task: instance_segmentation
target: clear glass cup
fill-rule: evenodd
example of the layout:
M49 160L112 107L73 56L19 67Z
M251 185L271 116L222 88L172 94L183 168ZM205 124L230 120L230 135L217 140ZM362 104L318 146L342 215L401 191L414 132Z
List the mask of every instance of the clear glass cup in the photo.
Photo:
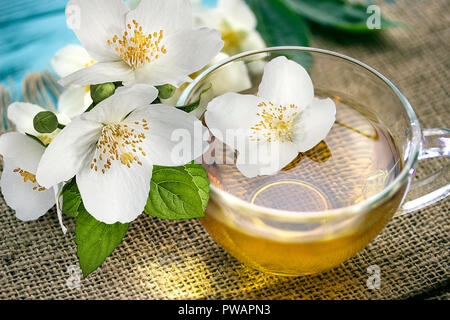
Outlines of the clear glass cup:
M357 102L388 129L403 160L402 169L383 190L364 200L351 206L317 212L292 212L259 206L238 198L220 189L212 181L210 202L202 223L211 236L229 253L247 265L269 273L292 276L318 273L334 267L351 257L366 246L382 229L394 214L402 214L417 210L447 197L450 192L448 164L432 175L412 183L417 161L437 157L448 157L450 153L450 131L446 129L422 129L415 112L406 98L390 80L369 66L352 58L326 50L302 47L274 47L240 54L218 63L201 73L185 90L178 101L179 106L189 105L201 98L201 108L195 112L200 117L210 99L223 93L225 89L204 91L211 86L211 82L227 76L232 69L245 65L251 74L250 88L245 91L254 93L260 82L264 65L275 57L282 55L300 62L308 68L316 91L332 92ZM238 85L228 91L237 91Z

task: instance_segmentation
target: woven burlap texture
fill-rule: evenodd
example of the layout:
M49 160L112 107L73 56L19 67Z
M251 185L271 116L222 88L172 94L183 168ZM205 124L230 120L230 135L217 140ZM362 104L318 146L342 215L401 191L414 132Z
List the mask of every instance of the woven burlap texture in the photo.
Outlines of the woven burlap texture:
M65 219L70 231L63 236L54 211L35 222L24 223L16 219L14 213L1 198L0 207L0 299L275 299L382 299L415 297L449 299L449 201L444 201L415 213L393 218L385 229L367 248L345 263L326 273L306 277L288 278L266 275L243 266L220 248L209 236L198 221L169 222L142 216L131 224L129 231L123 242L106 261L101 268L82 281L79 289L69 289L66 282L70 275L66 268L77 263L73 221ZM382 3L382 12L389 18L407 23L408 27L391 29L372 37L328 34L313 32L313 46L340 52L356 58L374 67L394 81L410 100L424 127L444 127L449 125L450 21L450 2L446 0L423 1L419 0L402 0L393 5ZM377 264L381 270L381 289L367 289L367 267ZM419 165L419 176L432 172L444 164L443 159Z

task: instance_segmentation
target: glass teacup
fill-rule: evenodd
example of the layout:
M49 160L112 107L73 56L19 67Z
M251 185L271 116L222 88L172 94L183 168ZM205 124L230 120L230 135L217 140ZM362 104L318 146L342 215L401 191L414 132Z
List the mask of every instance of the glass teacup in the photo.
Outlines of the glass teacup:
M339 202L330 201L322 190L327 186L326 182L319 186L292 177L265 184L244 197L238 192L224 188L219 178L211 170L211 163L205 164L211 179L211 198L202 223L211 236L229 253L246 264L265 272L293 276L317 273L334 267L351 257L367 245L382 229L394 214L402 214L417 210L447 197L450 192L448 164L427 178L411 183L418 160L450 155L449 129L422 129L414 111L405 97L394 84L377 71L361 62L341 54L319 49L300 47L277 47L243 53L218 63L204 71L187 88L178 101L178 105L188 105L201 98L201 106L196 112L200 118L210 100L226 91L256 94L265 64L277 56L285 56L302 64L309 72L315 87L316 96L331 97L338 103L345 101L354 106L358 112L385 129L398 154L398 160L388 172L382 172L381 187L372 188L366 183L361 187L368 189L358 198L349 197L347 206L345 194ZM328 145L327 138L315 152L300 156L299 162L304 155L320 163L321 156L326 162ZM295 197L285 198L294 192L301 198L305 195L299 210L285 209L283 201L295 202ZM335 124L356 134L372 137L368 134L343 122ZM234 70L246 68L248 77L229 80ZM268 198L278 192L280 204L273 201L256 201L265 193ZM247 184L247 180L233 172L236 188ZM368 182L378 181L379 176L371 177ZM312 210L304 210L312 204ZM224 85L229 82L229 89ZM333 148L328 153L333 154Z

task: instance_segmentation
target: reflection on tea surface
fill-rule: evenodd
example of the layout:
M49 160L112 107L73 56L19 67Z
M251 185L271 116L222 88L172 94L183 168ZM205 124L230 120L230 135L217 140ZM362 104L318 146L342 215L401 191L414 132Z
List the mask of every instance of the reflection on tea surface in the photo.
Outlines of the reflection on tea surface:
M337 107L337 120L327 138L310 151L299 154L297 158L277 174L269 176L262 176L250 179L243 176L232 163L235 158L235 152L227 146L215 144L216 152L215 157L226 157L226 164L205 165L212 183L221 189L243 200L265 207L293 211L319 211L346 207L362 201L377 193L393 180L400 171L401 165L400 159L390 134L379 124L371 120L355 109L350 107L339 99L335 99ZM217 145L219 145L223 154L218 156Z

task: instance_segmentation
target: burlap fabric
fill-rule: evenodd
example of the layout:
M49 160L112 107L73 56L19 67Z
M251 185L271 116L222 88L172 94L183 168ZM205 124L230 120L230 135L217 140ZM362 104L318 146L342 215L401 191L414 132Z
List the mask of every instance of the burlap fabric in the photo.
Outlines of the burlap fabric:
M449 230L449 202L444 200L435 205L409 215L393 218L383 232L361 253L333 270L323 274L296 278L286 278L267 275L247 268L228 255L209 237L198 221L167 222L145 216L132 223L126 238L101 268L82 281L79 289L69 289L66 282L70 275L66 268L77 263L72 221L68 218L69 234L63 236L54 211L35 222L25 223L18 221L2 199L0 205L0 299L184 299L200 298L213 299L329 299L433 298L450 299ZM450 2L446 0L398 0L397 6L382 4L382 11L387 17L408 23L408 27L389 30L377 36L357 39L342 35L314 36L313 46L329 49L355 57L378 69L395 82L410 100L425 127L444 127L449 125L450 33ZM381 270L381 289L367 289L367 267L377 264ZM443 165L444 159L420 164L419 175L429 173Z

